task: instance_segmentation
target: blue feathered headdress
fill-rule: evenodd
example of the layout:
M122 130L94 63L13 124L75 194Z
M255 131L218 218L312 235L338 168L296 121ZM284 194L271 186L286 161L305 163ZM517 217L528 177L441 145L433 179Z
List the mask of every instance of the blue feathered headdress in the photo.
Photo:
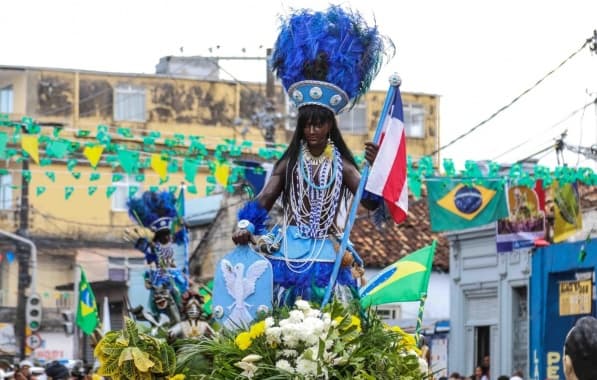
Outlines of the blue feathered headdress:
M316 12L304 9L296 11L282 21L280 32L275 44L271 62L273 70L281 80L290 97L298 107L309 104L316 104L329 109L336 114L340 113L350 102L353 106L368 89L381 67L384 55L390 50L393 54L393 44L390 40L380 35L376 26L369 27L359 13L347 11L338 6L332 5L325 11Z
M155 232L164 229L170 229L172 225L172 221L177 217L176 200L174 194L168 191L157 192L147 191L140 197L130 198L127 203L129 215L133 221Z

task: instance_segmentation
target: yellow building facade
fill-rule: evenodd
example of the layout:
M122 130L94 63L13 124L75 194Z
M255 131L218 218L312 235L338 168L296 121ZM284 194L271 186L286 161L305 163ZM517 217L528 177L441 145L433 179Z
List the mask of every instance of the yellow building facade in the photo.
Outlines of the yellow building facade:
M263 130L255 116L267 101L265 84L199 79L168 75L126 74L72 70L0 66L0 111L15 121L27 116L42 124L40 134L51 139L57 136L81 144L78 150L63 158L54 157L43 165L29 161L29 172L23 172L23 162L15 159L2 160L0 167L5 169L1 185L0 229L15 232L22 224L19 211L22 200L22 183L24 175L28 176L28 234L34 242L39 242L37 277L37 292L43 295L44 306L51 307L65 303L65 293L55 291L56 285L73 282L75 257L85 257L85 252L95 251L95 261L84 265L98 272L97 277L106 276L108 263L106 252L113 251L115 256L138 257L122 239L123 229L133 225L126 212L126 200L132 187L140 192L155 187L178 187L182 183L189 185L181 168L181 157L178 171L169 173L167 182L149 167L134 175L128 175L105 154L95 170L82 154L83 145L98 141L98 126L104 126L113 144L119 144L139 153L139 160L150 160L152 152L147 150L146 137L160 135L152 145L156 153L168 147L167 139L183 136L184 144L174 148L183 153L190 144L190 136L198 136L209 153L205 159L209 161L218 145L228 142L251 141L243 150L243 156L259 160L258 151L265 146ZM407 142L407 152L415 158L432 153L439 145L439 99L437 95L404 93ZM351 112L340 116L339 123L349 147L356 153L362 153L364 142L372 139L385 97L385 91L370 91ZM4 259L0 264L0 306L15 306L17 302L17 264ZM275 85L273 100L276 116L275 143L286 143L290 138L293 128L281 86ZM191 198L205 196L211 169L206 165L200 165L195 178L196 194L186 194ZM4 241L1 247L4 254L13 248L13 243ZM48 156L40 143L40 158ZM9 141L8 147L21 148ZM5 129L10 137L14 130ZM78 161L71 166L73 157ZM108 196L108 189L114 192Z

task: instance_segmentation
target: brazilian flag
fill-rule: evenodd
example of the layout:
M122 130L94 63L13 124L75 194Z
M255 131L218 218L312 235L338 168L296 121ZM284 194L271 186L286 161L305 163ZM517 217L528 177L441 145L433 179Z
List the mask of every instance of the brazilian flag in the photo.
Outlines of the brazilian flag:
M422 296L427 293L428 286L437 242L434 240L432 244L407 255L401 259L387 267L380 272L369 282L359 290L359 296L362 307L366 308L372 306L396 302L405 302L420 301Z
M80 269L81 275L79 283L79 296L76 320L76 323L83 332L88 335L92 334L98 323L98 313L97 306L94 294L87 279L83 268Z
M509 213L504 185L501 181L488 181L482 185L476 184L465 184L460 181L448 179L431 179L427 181L428 203L431 222L431 228L434 232L466 229L481 226L508 217Z

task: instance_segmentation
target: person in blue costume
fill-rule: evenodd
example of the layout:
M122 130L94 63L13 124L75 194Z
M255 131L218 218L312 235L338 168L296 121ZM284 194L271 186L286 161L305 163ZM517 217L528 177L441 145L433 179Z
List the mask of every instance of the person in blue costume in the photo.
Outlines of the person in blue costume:
M181 302L181 295L188 289L189 283L187 276L177 266L174 259L174 244L183 244L186 237L182 228L178 231L173 231L173 224L177 221L179 225L182 224L177 212L175 195L168 191L157 192L146 191L139 197L130 198L127 203L130 218L141 226L146 227L154 233L151 239L126 231L129 235L126 239L135 241L135 248L144 253L146 262L149 267L144 274L145 287L150 290L150 300L149 305L154 315L162 313L167 314L171 321L180 322L179 306Z
M385 39L373 28L367 26L359 14L347 11L337 6L332 6L325 12L301 10L291 15L282 26L272 57L272 66L298 109L298 117L295 132L283 156L276 162L271 176L261 192L239 211L239 225L232 238L236 244L256 243L272 264L274 275L274 305L291 305L299 298L317 303L321 303L333 269L343 228L343 211L359 185L360 175L357 165L339 130L335 115L356 103L367 90L371 81L379 69L384 50ZM357 284L352 274L351 265L343 265L334 288L335 296L343 301L356 296ZM279 198L283 209L281 227L268 234L265 227L269 212ZM365 193L360 204L373 211L380 205L380 200L371 194ZM365 158L370 164L374 161L378 147L372 143L365 143ZM256 238L252 235L265 235L265 239Z

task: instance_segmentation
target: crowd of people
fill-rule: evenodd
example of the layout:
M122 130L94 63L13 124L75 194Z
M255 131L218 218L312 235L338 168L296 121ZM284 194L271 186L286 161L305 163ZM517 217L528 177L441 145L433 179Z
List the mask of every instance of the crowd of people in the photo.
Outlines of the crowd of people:
M29 360L22 360L14 370L10 365L4 366L0 372L0 380L8 379L21 380L84 380L91 379L91 369L83 363L77 363L70 368L58 361L53 361L49 363L44 367L38 366L34 366L33 362Z

